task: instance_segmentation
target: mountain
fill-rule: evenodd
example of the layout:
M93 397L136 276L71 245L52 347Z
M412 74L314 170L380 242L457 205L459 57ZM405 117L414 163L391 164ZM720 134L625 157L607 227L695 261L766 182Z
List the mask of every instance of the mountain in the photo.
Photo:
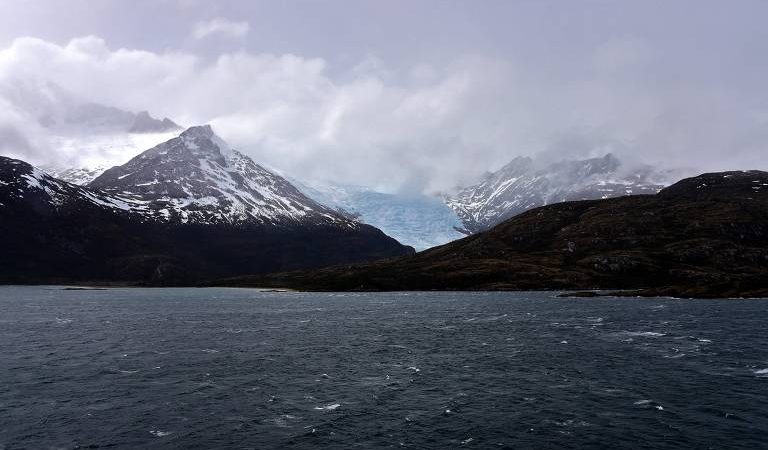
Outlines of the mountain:
M206 125L187 129L177 137L144 152L123 165L110 168L87 185L110 192L125 193L142 199L144 203L136 212L162 213L169 222L212 224L322 224L352 228L357 227L359 223L308 198L285 179L255 163L248 157L230 148Z
M286 180L268 171L226 145L207 126L190 128L177 137L146 151L124 165L109 169L87 186L80 186L57 179L22 161L0 156L0 248L4 249L0 263L0 282L68 282L107 281L159 285L192 284L204 278L314 267L333 264L357 262L412 253L413 249L401 245L375 228L358 222L317 203L302 194Z
M345 185L326 182L293 182L305 195L319 202L351 215L360 221L374 226L406 245L412 246L418 251L444 244L464 236L465 235L456 230L462 226L455 213L438 198L419 194L395 194L379 192L365 187Z
M53 82L34 79L21 80L17 79L7 80L3 79L0 83L0 99L6 100L15 111L28 117L44 128L55 130L55 134L108 133L159 133L179 131L181 127L168 118L158 119L154 118L146 111L137 113L83 99Z
M598 199L637 194L655 194L667 184L669 174L659 172L648 166L625 167L619 159L610 153L602 157L570 161L561 161L541 166L529 157L518 157L497 171L486 175L480 183L462 189L454 195L446 197L445 201L457 214L468 232L474 233L486 230L507 219L533 208L563 201Z
M768 297L768 171L743 171L706 174L683 180L653 195L636 195L600 200L570 201L537 208L518 215L487 231L411 256L356 266L336 267L312 271L237 278L214 283L233 286L286 287L313 290L454 290L616 289L629 290L638 295L668 295L686 297Z

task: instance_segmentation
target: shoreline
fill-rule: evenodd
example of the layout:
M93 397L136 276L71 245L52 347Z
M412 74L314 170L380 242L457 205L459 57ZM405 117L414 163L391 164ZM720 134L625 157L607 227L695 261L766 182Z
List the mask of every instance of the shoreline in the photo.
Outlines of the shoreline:
M268 293L367 293L371 294L380 293L518 293L533 292L540 293L544 292L551 293L554 298L580 299L587 298L649 298L687 300L768 300L768 296L683 296L666 294L657 291L653 288L620 290L614 289L576 289L572 290L554 289L527 289L523 290L501 289L476 289L458 290L454 289L436 290L337 290L303 290L299 289L251 286L182 285L174 286L158 286L123 283L82 283L72 284L50 283L27 283L23 284L9 283L0 285L0 287L39 287L51 290L70 291L105 291L113 289L187 289L191 288L200 289L212 288L219 289L245 289Z

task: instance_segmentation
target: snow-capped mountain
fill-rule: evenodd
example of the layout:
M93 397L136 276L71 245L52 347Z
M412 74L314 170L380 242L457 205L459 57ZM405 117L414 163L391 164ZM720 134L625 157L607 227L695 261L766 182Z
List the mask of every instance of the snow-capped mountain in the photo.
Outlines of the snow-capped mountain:
M213 132L209 125L188 128L177 137L156 146L133 158L124 165L110 168L92 181L87 186L123 196L142 199L142 204L133 210L139 213L161 214L168 221L184 223L223 224L267 223L272 224L305 223L326 224L349 227L357 227L357 222L322 205L304 195L286 180L257 164L247 156L231 148Z
M582 160L562 161L542 166L537 165L533 159L519 156L497 171L489 174L480 183L461 189L457 194L445 197L445 203L456 212L468 232L474 233L488 229L511 217L533 208L563 201L598 199L636 194L654 194L670 183L670 173L655 170L649 166L625 167L615 155L609 154L601 157Z
M294 182L298 189L311 198L322 204L332 207L356 218L360 221L377 227L403 244L412 246L418 251L444 244L465 236L456 229L463 227L455 213L438 198L424 195L410 195L383 193L365 187L335 184L326 182Z
M241 275L312 268L336 264L347 264L410 254L414 249L402 245L379 230L319 204L305 196L283 178L254 163L250 158L231 149L206 126L190 128L179 136L145 152L123 165L108 170L87 186L81 186L58 179L22 161L0 156L0 276L0 283L46 283L106 281L168 285L176 284L193 285L203 280Z

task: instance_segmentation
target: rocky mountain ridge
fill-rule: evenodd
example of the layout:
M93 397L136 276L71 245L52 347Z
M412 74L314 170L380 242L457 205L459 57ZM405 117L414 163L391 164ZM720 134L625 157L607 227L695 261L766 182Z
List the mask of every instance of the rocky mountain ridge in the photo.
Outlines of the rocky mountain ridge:
M655 194L668 184L671 176L646 165L626 169L620 159L611 153L601 157L582 160L565 160L539 166L531 157L517 157L497 171L486 175L479 183L464 188L455 194L446 196L445 201L456 213L469 233L484 231L507 219L533 208L565 201L598 199L637 194Z

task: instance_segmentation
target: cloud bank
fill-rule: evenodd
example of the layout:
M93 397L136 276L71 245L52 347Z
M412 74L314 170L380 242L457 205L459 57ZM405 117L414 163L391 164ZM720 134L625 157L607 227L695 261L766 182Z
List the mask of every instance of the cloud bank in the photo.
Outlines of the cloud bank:
M35 122L35 105L28 99L12 99L15 84L53 82L80 99L135 111L146 110L157 116L167 116L185 125L211 123L228 142L261 162L299 178L318 178L369 186L390 191L437 192L472 181L486 170L493 170L518 155L538 155L549 158L578 157L614 152L640 161L715 170L738 168L767 168L768 93L750 93L750 99L736 89L709 85L692 72L683 77L666 73L657 50L638 37L613 38L595 47L576 73L553 74L525 62L486 55L464 55L439 63L420 63L407 67L393 67L373 56L348 67L332 67L325 59L286 54L231 52L209 59L187 52L159 52L109 47L103 39L88 35L61 45L34 38L18 38L0 52L0 152L30 159L41 165L57 155L44 138L46 130ZM200 38L218 33L234 35L248 33L247 25L223 21L196 29Z

